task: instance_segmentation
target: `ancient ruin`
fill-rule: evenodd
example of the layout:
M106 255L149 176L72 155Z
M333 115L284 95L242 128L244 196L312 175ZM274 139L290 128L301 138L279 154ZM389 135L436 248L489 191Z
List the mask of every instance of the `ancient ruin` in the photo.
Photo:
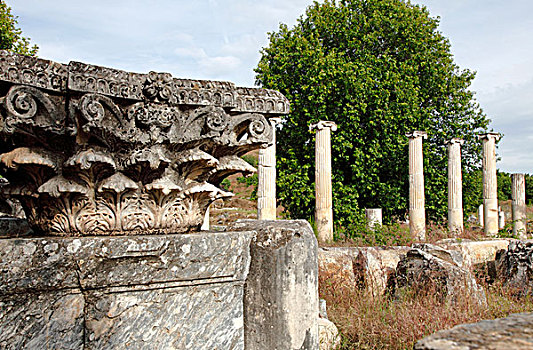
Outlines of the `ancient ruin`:
M461 160L461 146L465 140L454 138L447 142L448 148L448 227L451 232L458 234L463 231L463 218L462 183Z
M207 206L214 200L232 195L217 186L225 177L236 172L250 173L256 170L238 156L254 149L272 144L272 128L266 117L284 114L290 109L287 99L278 92L254 88L240 88L229 82L177 79L166 73L137 74L75 62L65 64L0 52L0 79L2 83L2 136L0 161L5 168L9 184L1 189L3 198L15 198L21 203L33 228L43 234L70 236L109 234L137 234L190 231L201 226Z
M527 231L526 202L526 197L525 178L524 174L515 173L511 175L512 181L512 211L513 231L513 235L517 236L521 239L527 239Z
M483 143L483 161L482 165L483 169L483 198L484 218L483 220L485 233L488 235L493 236L497 234L499 227L498 200L497 195L496 155L495 150L495 143L501 136L497 133L487 133L479 136Z
M277 206L276 201L276 136L275 127L282 119L274 117L269 119L272 126L272 137L273 141L271 145L265 148L259 149L258 168L258 179L257 198L258 220L276 220L276 210Z
M248 151L272 145L274 132L268 118L289 113L289 102L277 91L254 88L240 88L229 82L177 79L166 73L133 73L76 62L65 64L0 51L0 153L0 161L9 183L0 189L4 212L14 211L19 202L33 230L2 232L0 248L1 291L0 348L65 349L123 349L126 343L129 349L264 349L258 339L264 339L275 348L318 349L318 309L317 242L309 223L278 221L273 225L266 221L236 224L224 232L199 231L211 201L233 195L219 188L221 181L230 174L255 172L254 168L239 157ZM259 318L267 326L259 330L254 326Z
M315 195L316 199L315 218L318 234L319 242L333 241L333 222L332 199L331 168L331 132L337 130L337 126L334 122L328 121L321 121L310 126L310 130L317 130L316 134L315 157Z
M427 133L423 131L415 131L406 135L409 139L409 224L411 235L419 240L425 240L426 232L425 204L424 185L423 163L422 140L427 138Z

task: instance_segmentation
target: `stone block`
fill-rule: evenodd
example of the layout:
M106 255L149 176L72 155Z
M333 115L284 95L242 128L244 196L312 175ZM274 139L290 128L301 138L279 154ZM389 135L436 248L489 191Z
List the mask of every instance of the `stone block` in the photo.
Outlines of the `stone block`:
M397 265L403 255L405 255L410 248L408 247L399 246L395 247L351 247L319 248L319 263L320 273L324 275L343 279L349 284L363 288L376 295L384 293L388 284L389 279L396 270Z
M415 350L459 350L480 349L503 350L511 349L520 350L533 349L533 313L511 314L509 317L492 320L484 320L476 323L459 325L447 330L441 330L417 342L414 347Z
M317 350L319 345L318 334L318 320L319 310L318 287L317 241L308 222L302 220L288 221L240 220L230 226L230 230L256 231L257 235L251 246L251 260L249 276L246 282L244 300L245 324L245 350L264 350L268 349L291 350Z
M338 329L335 324L327 319L323 318L319 318L318 322L319 330L319 350L333 350L337 349L340 344L341 339L339 333Z
M486 297L483 289L479 286L470 270L462 268L452 260L453 254L446 255L441 252L440 256L436 256L430 253L438 248L427 244L426 251L421 249L411 249L407 253L399 262L396 270L393 286L396 294L404 288L408 288L417 291L434 293L441 297L441 301L454 303L459 301L464 295L468 295L481 305L486 304Z
M250 232L212 232L183 235L60 238L54 237L38 238L0 239L0 349L46 349L50 348L79 349L244 349L243 292L250 261L249 246L254 234Z
M522 295L533 295L533 240L525 240L523 241L515 241L510 243L507 250L502 250L498 252L496 256L495 267L497 278L516 293Z

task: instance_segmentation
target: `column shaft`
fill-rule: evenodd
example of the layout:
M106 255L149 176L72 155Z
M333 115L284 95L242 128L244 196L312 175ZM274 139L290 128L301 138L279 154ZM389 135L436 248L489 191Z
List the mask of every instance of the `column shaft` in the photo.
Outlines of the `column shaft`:
M494 236L498 233L499 223L497 188L496 161L495 143L498 138L499 140L499 134L489 133L480 136L483 142L483 195L484 217L484 230L486 235Z
M448 225L449 231L457 235L463 231L463 212L462 189L461 153L461 146L464 141L459 139L454 138L448 142Z
M315 218L318 234L319 241L324 242L333 241L333 222L332 199L331 164L331 130L336 131L336 125L332 122L323 121L311 126L312 129L316 128L315 163L315 193L316 201Z
M272 125L273 133L273 144L259 151L258 168L258 185L257 194L258 200L257 204L258 208L258 220L276 220L276 137L276 124L281 120L278 118L271 118L270 121Z
M524 174L512 174L512 212L513 230L513 234L521 239L527 239L526 214L525 191L525 178Z
M409 140L409 219L411 235L416 239L421 240L425 240L426 227L425 210L424 184L423 165L422 139L427 137L426 132L416 131L411 134L408 134Z

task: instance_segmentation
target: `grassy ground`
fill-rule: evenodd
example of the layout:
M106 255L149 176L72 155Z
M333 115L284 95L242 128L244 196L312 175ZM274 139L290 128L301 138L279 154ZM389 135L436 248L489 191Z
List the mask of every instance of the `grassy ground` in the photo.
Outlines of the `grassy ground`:
M319 284L319 296L327 301L329 319L336 324L341 334L341 349L412 349L415 342L420 339L439 330L450 328L458 324L476 322L485 319L492 319L506 316L512 313L520 312L533 311L533 299L529 297L519 298L512 295L510 291L499 285L486 286L488 305L481 305L467 295L455 304L440 303L441 298L430 290L417 294L407 293L394 300L387 296L373 296L363 290L356 288L352 285L347 285L344 280L336 275L329 276L321 274Z

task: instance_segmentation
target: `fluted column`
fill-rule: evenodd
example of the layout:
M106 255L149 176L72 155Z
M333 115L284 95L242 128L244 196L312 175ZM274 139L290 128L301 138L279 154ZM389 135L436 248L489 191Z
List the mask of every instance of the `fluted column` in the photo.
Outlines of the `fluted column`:
M453 138L447 142L448 148L448 230L456 235L463 231L463 212L462 189L461 153L461 146L465 141L457 138Z
M411 235L416 239L421 240L425 240L426 227L425 210L424 185L423 163L422 140L427 138L427 133L423 131L415 131L406 135L409 139L409 222Z
M333 241L333 222L332 199L331 170L331 131L337 131L337 126L334 122L328 121L321 121L310 126L310 130L316 129L315 164L315 193L316 201L315 218L318 234L319 241L324 242Z
M521 239L527 239L526 214L525 191L525 175L516 173L511 175L512 179L512 212L513 230L513 234Z
M258 209L257 215L259 220L276 220L276 137L276 124L280 122L282 118L269 118L273 131L273 144L270 146L259 151L258 168L258 182L257 195L258 199L257 203Z
M498 233L499 221L498 207L497 188L496 161L495 144L500 137L499 133L487 133L479 136L483 143L483 195L484 217L484 228L485 234L494 236Z

